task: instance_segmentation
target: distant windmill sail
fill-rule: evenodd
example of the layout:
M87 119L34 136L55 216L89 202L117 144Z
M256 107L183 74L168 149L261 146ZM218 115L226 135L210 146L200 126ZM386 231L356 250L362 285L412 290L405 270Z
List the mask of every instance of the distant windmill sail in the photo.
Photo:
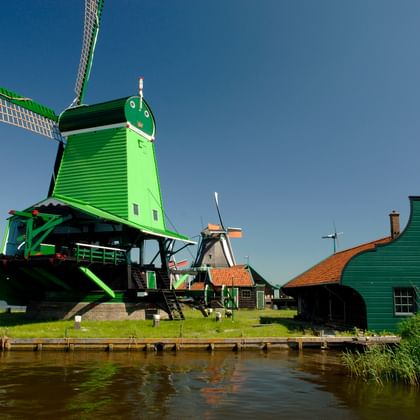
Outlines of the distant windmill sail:
M218 197L218 193L216 191L214 194L216 206L217 211L222 228L224 229L224 225L222 219L219 207Z
M209 232L216 231L221 231L222 229L223 228L219 225L213 224L208 223L210 224L207 225L207 230L208 228Z
M229 227L227 228L228 234L228 236L231 238L242 238L242 229L240 228L235 228Z
M189 265L189 261L187 260L175 261L175 259L169 261L168 266L170 269L175 269L184 268L188 266Z

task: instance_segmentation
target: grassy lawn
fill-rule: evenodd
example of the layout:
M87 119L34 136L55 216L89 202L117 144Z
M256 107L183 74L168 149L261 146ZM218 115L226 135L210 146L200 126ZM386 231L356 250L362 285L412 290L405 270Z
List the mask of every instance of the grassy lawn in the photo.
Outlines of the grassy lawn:
M159 327L153 327L153 320L137 321L82 321L82 329L74 329L74 321L57 321L47 322L33 321L26 319L24 313L0 313L0 335L12 338L61 338L65 337L80 338L174 338L178 337L193 338L277 337L300 336L306 334L310 335L313 331L302 322L294 321L293 316L297 313L293 310L244 310L234 311L233 319L224 318L220 323L216 321L214 313L208 318L204 318L200 311L185 307L184 312L186 319L182 321L161 320Z

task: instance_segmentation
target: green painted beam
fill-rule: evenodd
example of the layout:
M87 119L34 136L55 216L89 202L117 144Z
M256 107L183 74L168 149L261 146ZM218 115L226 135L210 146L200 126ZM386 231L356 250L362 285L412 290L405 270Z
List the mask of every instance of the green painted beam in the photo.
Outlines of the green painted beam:
M97 276L89 269L86 267L79 267L80 272L81 271L90 279L103 290L107 293L110 297L115 298L115 292L110 288Z
M31 99L24 96L1 87L0 88L0 98L4 99L23 108L27 109L35 113L52 120L58 123L58 117L53 110L36 102Z

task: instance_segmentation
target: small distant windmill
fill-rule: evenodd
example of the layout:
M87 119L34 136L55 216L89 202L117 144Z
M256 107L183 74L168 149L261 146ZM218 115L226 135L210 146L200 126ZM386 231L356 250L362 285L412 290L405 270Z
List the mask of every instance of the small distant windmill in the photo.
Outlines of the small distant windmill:
M217 191L214 195L217 212L219 217L220 225L212 224L208 224L206 228L201 233L201 238L196 258L193 266L198 267L202 266L221 267L231 267L236 265L230 238L242 238L242 229L229 227L225 228L220 212Z
M336 228L335 223L333 223L334 229L334 233L329 234L321 237L323 238L321 239L332 239L333 241L333 250L334 254L335 254L337 250L338 240L338 236L343 234L345 232L337 232Z

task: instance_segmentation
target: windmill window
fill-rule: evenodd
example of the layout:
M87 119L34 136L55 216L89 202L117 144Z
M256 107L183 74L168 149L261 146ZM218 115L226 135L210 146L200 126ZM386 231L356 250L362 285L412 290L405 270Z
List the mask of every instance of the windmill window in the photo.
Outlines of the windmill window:
M158 212L157 210L153 210L153 219L154 221L158 221Z
M133 211L134 215L137 215L135 216L139 215L139 205L135 203L133 203Z
M394 291L394 305L395 315L413 315L415 312L415 292L414 288L395 288Z

